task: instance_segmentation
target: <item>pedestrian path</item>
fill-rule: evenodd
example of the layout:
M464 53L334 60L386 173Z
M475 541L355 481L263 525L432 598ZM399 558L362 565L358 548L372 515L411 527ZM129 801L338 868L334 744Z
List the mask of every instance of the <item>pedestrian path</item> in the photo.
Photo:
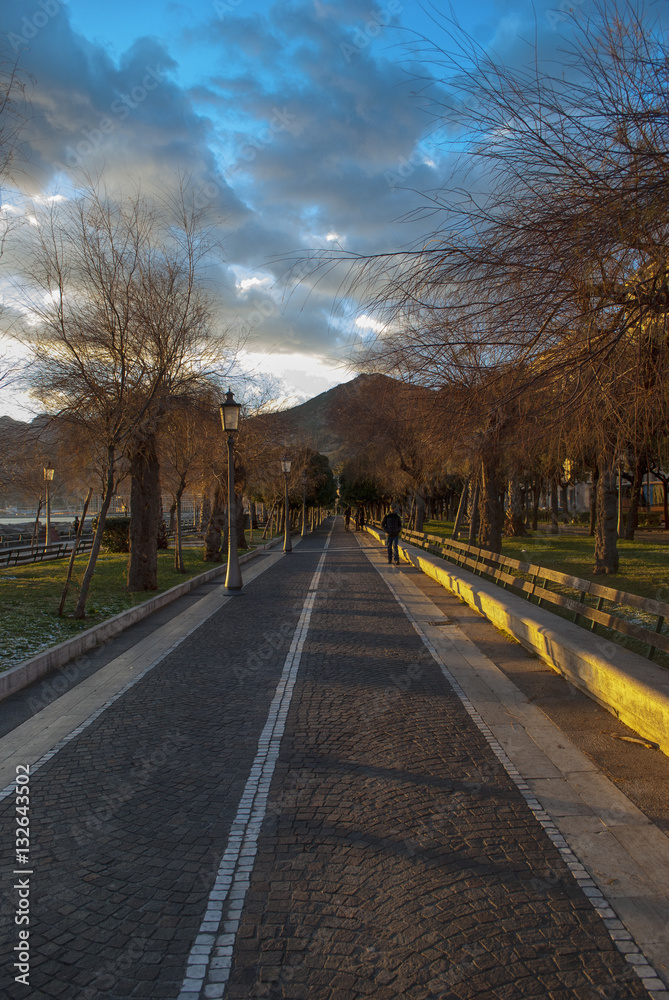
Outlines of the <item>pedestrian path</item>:
M301 540L291 555L265 554L252 564L242 596L230 598L218 584L172 619L144 632L136 646L110 643L103 668L0 738L0 762L8 792L0 804L3 838L0 995L10 998L112 1000L187 997L446 1000L538 998L581 1000L669 997L659 979L488 727L458 678L463 663L435 640L444 616L380 561L379 552L337 520ZM29 776L30 864L17 864L14 777L19 764L22 795ZM16 955L27 958L30 985L17 980ZM16 911L29 914L29 924L15 924Z

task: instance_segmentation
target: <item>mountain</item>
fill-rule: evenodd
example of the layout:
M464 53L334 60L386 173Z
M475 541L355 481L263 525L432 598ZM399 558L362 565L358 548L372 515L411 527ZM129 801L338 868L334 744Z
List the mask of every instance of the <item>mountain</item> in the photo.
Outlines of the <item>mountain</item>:
M276 421L277 431L285 435L289 443L304 443L314 450L324 454L332 461L344 443L343 436L339 429L342 414L359 401L360 395L370 395L381 387L386 388L402 385L388 376L376 374L362 374L350 381L339 385L316 396L306 402L264 418L271 422Z

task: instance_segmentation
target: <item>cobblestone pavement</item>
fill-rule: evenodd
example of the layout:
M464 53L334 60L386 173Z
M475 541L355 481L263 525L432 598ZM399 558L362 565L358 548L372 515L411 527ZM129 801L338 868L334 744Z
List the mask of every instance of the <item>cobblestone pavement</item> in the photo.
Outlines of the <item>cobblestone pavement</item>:
M37 771L31 778L30 986L15 982L11 956L2 964L1 995L10 998L105 1000L194 997L397 1000L512 1000L529 997L563 1000L624 1000L649 996L549 839L354 537L338 524L324 559L327 524L246 588ZM0 803L3 838L1 928L4 955L10 956L18 938L14 867L14 799ZM231 893L216 891L233 851L241 875ZM265 721L273 714L285 731L276 754ZM237 831L240 815L258 843L251 851ZM261 819L244 804L263 802ZM261 750L273 769L256 764ZM206 971L187 976L186 965Z

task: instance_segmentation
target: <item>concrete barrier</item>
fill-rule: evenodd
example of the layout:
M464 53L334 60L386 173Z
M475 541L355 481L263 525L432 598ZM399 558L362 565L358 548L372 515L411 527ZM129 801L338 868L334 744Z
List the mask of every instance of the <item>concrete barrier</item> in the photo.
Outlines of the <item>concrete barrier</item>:
M199 586L226 572L226 564L222 563L154 597L107 620L0 673L0 701L86 652L117 635L134 623L143 619ZM283 541L282 537L273 540L265 545L241 556L240 563L248 562L267 549L272 548Z
M640 735L659 745L669 755L669 671L611 641L592 633L437 556L400 541L399 550L402 558L431 577L490 620L493 624L515 637L519 642ZM386 536L370 526L368 532L381 542Z

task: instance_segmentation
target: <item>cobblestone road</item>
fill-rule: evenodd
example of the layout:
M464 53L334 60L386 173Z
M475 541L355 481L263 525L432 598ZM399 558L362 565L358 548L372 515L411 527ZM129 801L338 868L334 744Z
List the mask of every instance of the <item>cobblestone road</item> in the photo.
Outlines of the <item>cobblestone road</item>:
M227 604L31 777L30 986L15 982L12 951L17 942L13 796L0 803L3 834L2 997L101 1000L195 997L419 1000L547 998L554 1000L624 1000L649 996L506 771L351 532L346 535L339 520L324 557L328 524L250 584L243 595Z

